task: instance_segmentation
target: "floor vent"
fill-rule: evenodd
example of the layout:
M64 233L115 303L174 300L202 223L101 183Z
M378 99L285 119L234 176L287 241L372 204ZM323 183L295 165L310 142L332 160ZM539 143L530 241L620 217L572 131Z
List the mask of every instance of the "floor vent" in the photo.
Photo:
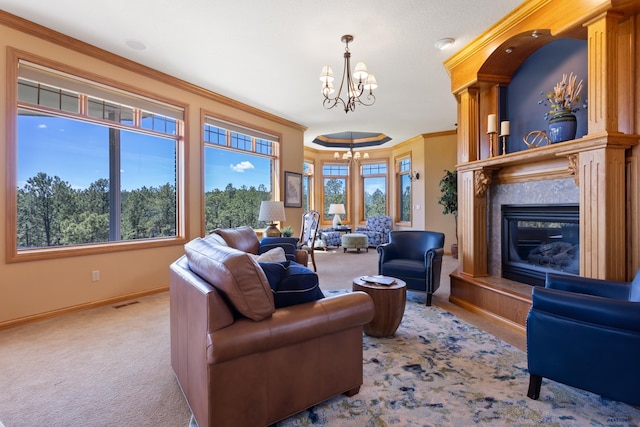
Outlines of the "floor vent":
M135 304L137 304L140 302L138 301L130 301L132 302L128 302L118 305L112 307L118 309L121 308Z

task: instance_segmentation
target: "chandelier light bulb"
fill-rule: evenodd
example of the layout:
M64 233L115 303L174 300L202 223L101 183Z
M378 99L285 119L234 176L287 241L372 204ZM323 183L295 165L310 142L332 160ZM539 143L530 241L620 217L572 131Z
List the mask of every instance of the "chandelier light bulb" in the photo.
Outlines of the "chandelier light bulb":
M378 87L376 79L374 74L369 74L366 81L364 86L365 90L370 91L374 90Z
M358 62L353 73L353 75L354 79L359 80L357 81L363 82L367 79L368 75L368 72L366 66L364 62Z
M333 84L334 83L329 82L327 83L326 83L322 86L322 90L321 92L325 97L335 92L335 90Z
M334 78L332 69L329 65L325 65L322 69L320 77L320 80L324 83L322 84L333 82Z

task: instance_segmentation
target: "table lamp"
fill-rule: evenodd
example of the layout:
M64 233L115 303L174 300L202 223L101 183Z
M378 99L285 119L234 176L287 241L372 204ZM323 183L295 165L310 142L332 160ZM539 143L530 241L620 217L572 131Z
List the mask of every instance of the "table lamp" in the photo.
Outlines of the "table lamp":
M334 214L333 223L333 227L335 228L341 225L342 223L340 215L346 213L344 204L330 204L329 210L328 213L330 214Z
M282 221L286 220L284 205L282 201L262 201L260 206L259 217L259 221L264 221L268 223L268 226L263 233L265 237L280 237L281 233L274 223L277 221Z

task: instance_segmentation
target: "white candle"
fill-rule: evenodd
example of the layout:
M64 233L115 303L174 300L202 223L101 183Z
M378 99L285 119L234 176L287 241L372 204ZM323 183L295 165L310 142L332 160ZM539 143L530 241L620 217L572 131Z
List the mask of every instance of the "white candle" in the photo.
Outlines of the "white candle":
M490 133L496 133L497 131L497 118L496 114L490 114L488 115L488 119L487 132Z
M500 136L506 136L510 135L510 122L508 121L503 121L501 122L500 131Z

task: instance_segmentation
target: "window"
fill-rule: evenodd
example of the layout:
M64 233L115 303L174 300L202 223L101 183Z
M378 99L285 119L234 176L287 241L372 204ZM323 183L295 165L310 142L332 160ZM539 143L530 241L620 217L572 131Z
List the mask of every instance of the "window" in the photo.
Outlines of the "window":
M11 193L9 203L17 213L15 227L15 254L9 254L14 260L29 259L33 256L43 257L43 251L49 255L61 256L75 250L87 250L87 245L101 245L140 240L175 238L182 234L178 218L178 161L179 145L182 141L183 112L181 108L145 98L20 59L18 63L15 153L17 159L15 179L16 193Z
M313 209L314 203L312 199L313 193L313 179L314 165L312 161L304 161L303 168L303 208L305 212Z
M261 200L278 200L275 196L277 162L279 137L260 131L211 117L205 117L204 128L205 223L205 231L209 232L214 229L243 226L247 225L256 228L266 228L266 223L258 221Z
M399 197L398 204L398 217L401 222L411 222L411 181L410 177L411 161L409 157L400 159L397 162L398 178L398 193Z
M322 219L324 221L332 222L333 216L328 213L330 204L344 204L346 211L345 218L349 218L349 205L347 202L347 191L348 165L344 164L325 164L323 167L324 198L323 202Z
M362 182L363 194L364 220L371 216L387 215L387 165L385 161L381 163L362 164Z

